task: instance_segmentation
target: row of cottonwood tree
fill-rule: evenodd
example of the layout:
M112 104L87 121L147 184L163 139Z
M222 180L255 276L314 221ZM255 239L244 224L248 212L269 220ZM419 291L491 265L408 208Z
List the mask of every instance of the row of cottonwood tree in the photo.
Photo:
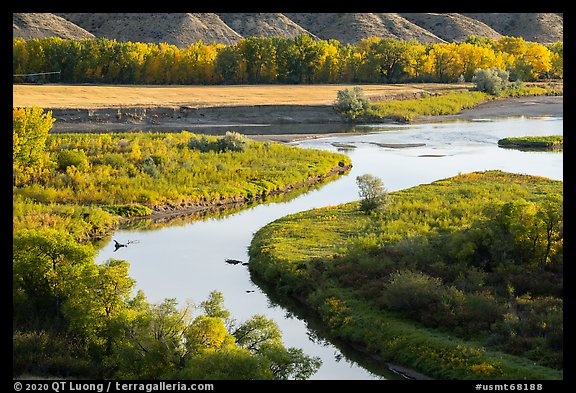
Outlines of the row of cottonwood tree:
M512 80L533 81L545 78L563 78L563 42L544 44L526 41L519 37L504 36L496 40L471 36L464 42L423 44L417 42L375 37L363 39L354 44L343 44L336 40L315 40L304 34L293 38L271 37L249 37L231 45L197 42L184 48L164 43L121 42L107 38L70 40L54 37L39 39L13 38L13 70L15 82L28 81L22 74L56 72L60 74L46 76L46 80L70 83L180 84L300 83L358 83L439 82L470 81L475 70L496 67L508 71Z

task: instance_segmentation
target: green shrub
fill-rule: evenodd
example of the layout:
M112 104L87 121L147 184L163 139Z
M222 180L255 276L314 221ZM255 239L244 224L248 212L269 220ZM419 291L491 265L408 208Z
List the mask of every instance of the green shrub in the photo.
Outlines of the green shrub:
M476 90L482 91L492 95L499 95L509 86L509 73L506 71L496 67L493 67L488 69L479 69L475 70L472 81L476 86Z
M235 380L256 379L261 380L268 379L272 379L272 374L269 368L268 362L262 357L253 356L248 350L241 348L231 348L221 351L204 352L195 356L182 368L168 375L168 379L197 380Z
M230 151L235 152L240 152L244 151L245 147L248 142L244 136L237 132L226 132L225 136L218 139L217 142L217 150L220 152L226 152Z
M103 206L102 208L107 211L113 214L124 217L138 217L150 215L153 211L148 207L136 204L128 204L126 205L115 205Z
M388 308L405 313L413 317L420 317L423 312L428 313L431 309L435 309L441 301L444 291L441 280L423 273L406 270L402 270L391 274L389 283L385 287L382 294L383 302Z
M108 165L113 168L116 169L120 169L124 167L128 164L128 162L127 158L123 155L119 153L105 153L104 155L103 153L101 160L104 165Z
M75 346L69 338L63 335L43 331L14 331L13 336L13 376L18 377L24 374L39 376L74 378L80 377L91 379L101 379L101 368L80 355L79 347Z
M224 136L216 138L212 137L208 137L205 135L195 135L191 136L188 142L188 149L195 150L204 153L212 151L224 153L225 152L243 152L248 142L246 137L237 132L232 132L228 131Z
M364 112L369 105L369 101L364 95L363 89L360 87L353 87L355 88L340 90L338 91L335 106L336 110L341 113L353 119Z
M73 166L79 169L86 169L88 166L88 159L84 151L75 149L73 150L62 150L58 152L56 157L57 165L58 170L65 171L68 167Z
M206 135L192 135L189 139L187 145L189 149L199 151L204 153L209 151L212 150L212 143L211 143Z
M141 164L142 170L145 173L152 177L156 177L159 176L160 172L157 166L153 157L152 156L148 156L143 159Z
M379 178L369 174L357 176L356 181L359 188L360 204L360 209L368 213L382 208L386 205L388 195L382 180Z

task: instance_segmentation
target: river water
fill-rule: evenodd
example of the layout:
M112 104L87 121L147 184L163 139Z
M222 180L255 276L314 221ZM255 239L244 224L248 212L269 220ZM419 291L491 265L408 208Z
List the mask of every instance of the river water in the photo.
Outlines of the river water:
M284 202L260 204L229 215L182 222L152 230L118 230L112 237L122 243L132 241L129 246L115 250L111 240L102 247L96 261L102 262L110 258L123 259L131 262L130 275L137 281L136 288L142 289L150 302L159 302L166 298L176 298L182 306L187 299L197 304L205 299L213 289L222 292L225 306L239 323L256 314L262 314L272 319L280 326L285 346L302 348L307 355L321 357L323 365L311 379L399 379L398 375L374 366L353 351L324 337L322 333L313 327L313 321L303 319L279 305L251 280L247 266L226 264L225 259L235 259L248 262L247 250L254 233L269 222L289 214L318 207L340 204L358 199L358 191L355 180L356 176L368 173L381 177L388 191L394 191L469 172L495 169L510 172L536 175L563 181L563 152L523 151L499 148L496 143L500 138L529 135L563 135L563 117L514 117L409 125L381 125L359 126L353 131L367 132L362 135L346 135L308 140L292 143L301 147L343 152L352 158L353 169L345 176ZM293 132L298 133L297 125Z

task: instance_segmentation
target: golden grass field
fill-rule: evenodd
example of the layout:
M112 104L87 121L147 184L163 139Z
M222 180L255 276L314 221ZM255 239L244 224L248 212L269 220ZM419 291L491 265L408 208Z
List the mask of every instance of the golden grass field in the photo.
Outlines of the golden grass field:
M338 90L356 86L360 86L368 98L383 98L423 92L432 92L469 87L471 84L442 84L427 83L421 84L375 85L232 85L215 86L179 85L67 85L53 84L45 85L17 84L13 85L13 107L34 106L45 108L97 108L127 106L190 106L197 107L220 106L285 105L329 105L334 104Z

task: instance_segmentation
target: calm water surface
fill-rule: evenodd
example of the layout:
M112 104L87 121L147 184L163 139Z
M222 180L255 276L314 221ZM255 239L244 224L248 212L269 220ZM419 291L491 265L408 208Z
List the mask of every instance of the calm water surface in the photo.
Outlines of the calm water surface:
M468 122L454 122L413 125L375 125L358 128L369 133L365 135L342 136L302 141L293 144L302 147L344 152L352 158L353 168L349 174L319 188L301 195L287 202L262 204L221 218L209 218L151 230L118 230L112 237L120 242L138 241L115 252L112 240L102 247L96 261L101 263L109 258L125 259L131 263L130 274L151 302L159 302L166 298L176 298L181 305L188 300L198 303L206 299L210 291L217 290L223 293L225 305L238 322L246 320L255 314L263 314L275 321L283 333L285 346L302 348L307 355L320 357L324 364L311 379L390 379L399 378L394 373L368 370L369 366L359 364L337 347L323 338L303 320L279 306L251 280L247 266L225 264L225 259L236 259L248 262L247 250L254 233L269 222L289 214L318 207L340 204L359 199L355 176L368 173L381 177L388 191L395 191L463 173L493 169L542 176L563 181L563 152L530 152L499 148L496 141L504 137L531 135L563 135L563 119L557 117L531 118L517 118L484 119ZM383 147L376 144L419 144L417 147Z

